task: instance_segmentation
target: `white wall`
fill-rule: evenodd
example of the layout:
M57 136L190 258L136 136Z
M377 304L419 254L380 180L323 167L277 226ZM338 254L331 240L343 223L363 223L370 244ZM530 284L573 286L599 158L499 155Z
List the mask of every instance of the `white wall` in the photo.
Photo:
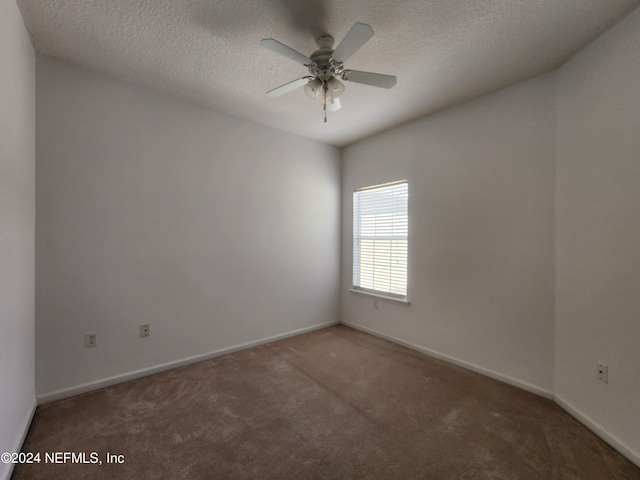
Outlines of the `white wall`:
M640 264L640 11L637 10L579 54L560 70L558 92L557 217L557 267L556 392L560 399L617 442L620 449L632 452L631 456L640 466ZM595 380L596 361L609 365L609 381L607 385Z
M400 340L549 396L553 386L554 290L554 207L555 79L552 73L512 87L364 140L346 149L343 160L342 320ZM380 301L375 311L370 297L348 292L352 277L352 193L355 188L405 178L409 181L410 244L409 249L409 306Z
M553 391L557 400L638 463L640 448L637 368L640 363L640 324L637 319L640 251L640 97L638 93L640 12L636 11L554 74L543 76L373 137L344 150L341 319L544 394ZM337 317L338 199L338 152L332 148L205 109L41 57L38 66L38 391L45 395L93 381L331 321ZM2 321L0 387L1 449L12 449L23 433L33 400L32 294L33 190L33 54L14 3L3 0L0 21L1 174L0 179ZM380 300L376 311L370 298L347 292L351 282L351 193L356 187L404 178L410 179L411 236L410 307ZM604 361L610 368L608 386L595 381L595 361ZM96 330L100 347L83 349L83 333ZM138 338L138 324L152 324L152 338ZM313 208L313 221L302 221L301 210Z
M338 320L339 295L340 161L338 149L220 113L44 57L37 56L37 393L48 400L83 390L82 384L106 379ZM97 332L98 347L84 348L84 333ZM139 338L139 324L151 324L151 338Z
M18 9L14 0L0 0L0 452L13 451L20 448L35 406L34 379L34 250L35 192L35 55ZM10 465L0 463L0 478L6 478L11 473Z

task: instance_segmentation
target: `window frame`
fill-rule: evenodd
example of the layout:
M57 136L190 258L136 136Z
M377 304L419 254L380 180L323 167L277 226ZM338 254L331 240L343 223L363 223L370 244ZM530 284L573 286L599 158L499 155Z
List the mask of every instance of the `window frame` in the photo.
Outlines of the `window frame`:
M352 207L353 224L352 233L352 285L351 292L403 303L409 304L408 266L409 222L409 182L404 179L396 181L362 187L354 189L352 198L353 202ZM379 236L386 237L382 241L387 240L392 242L398 240L406 242L404 256L400 258L405 261L404 276L404 294L393 292L392 287L394 272L392 265L394 254L390 252L388 262L388 277L384 280L390 283L389 289L381 290L362 286L362 264L360 260L362 256L362 238L366 237L373 242L377 232L372 235L362 235L362 211L357 211L358 204L361 208L361 198L356 197L368 191L387 189L403 184L404 188L397 197L404 195L407 203L397 208L394 204L391 215L401 217L405 211L405 220L399 222L400 230L406 233L399 235L393 232L398 223L396 217L386 221L384 227L391 228L393 233ZM375 266L375 258L366 264ZM380 214L375 209L373 215ZM382 261L382 269L387 268ZM374 206L380 208L382 204ZM388 246L393 247L393 242Z

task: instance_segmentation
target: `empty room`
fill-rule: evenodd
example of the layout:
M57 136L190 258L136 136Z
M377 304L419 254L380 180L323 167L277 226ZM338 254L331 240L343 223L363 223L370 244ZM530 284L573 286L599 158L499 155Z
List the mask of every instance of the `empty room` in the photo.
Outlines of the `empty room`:
M391 1L199 0L0 0L0 480L41 479L640 479L640 2L636 0L395 0Z

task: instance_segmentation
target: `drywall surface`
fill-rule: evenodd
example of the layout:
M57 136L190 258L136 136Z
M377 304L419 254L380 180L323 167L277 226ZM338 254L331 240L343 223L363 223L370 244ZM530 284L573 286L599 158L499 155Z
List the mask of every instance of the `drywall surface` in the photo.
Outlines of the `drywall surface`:
M339 277L340 158L338 149L272 129L47 58L37 56L37 391L39 396L87 383L197 356L338 319ZM84 334L97 332L97 347L84 348ZM152 336L140 338L139 325L149 323Z
M557 250L556 393L565 402L628 449L640 465L640 272L640 94L638 89L640 74L640 11L636 11L586 48L559 71L558 81L557 216L556 220ZM609 366L609 384L596 380L596 362L603 362Z
M34 267L35 189L35 55L15 1L0 0L0 453L13 451L21 446L22 439L28 427L35 404L34 379ZM0 463L0 479L7 478L11 471L10 464Z
M550 74L528 81L457 107L397 128L358 143L345 150L343 160L342 320L413 345L548 395L552 388L553 356L554 254L553 250L555 125L554 75ZM409 241L408 306L393 302L379 301L375 310L372 297L349 292L352 282L352 193L355 188L407 178L409 185Z

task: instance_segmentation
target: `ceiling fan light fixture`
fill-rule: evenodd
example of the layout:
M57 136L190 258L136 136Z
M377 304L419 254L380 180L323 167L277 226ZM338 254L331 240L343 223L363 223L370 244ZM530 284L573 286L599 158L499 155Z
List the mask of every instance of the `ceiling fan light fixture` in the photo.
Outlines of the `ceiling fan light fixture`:
M340 97L344 93L345 89L344 84L335 77L331 77L327 82L327 87L331 97L336 99Z
M320 93L317 98L317 99L320 103L328 106L334 103L334 97L332 97L329 90L328 89L324 90L321 89Z
M314 78L307 83L304 87L304 91L309 98L313 99L317 98L319 93L322 89L322 82L318 78Z
M340 110L341 106L341 103L339 98L334 98L331 104L327 103L326 108L326 110L330 112L334 112Z

